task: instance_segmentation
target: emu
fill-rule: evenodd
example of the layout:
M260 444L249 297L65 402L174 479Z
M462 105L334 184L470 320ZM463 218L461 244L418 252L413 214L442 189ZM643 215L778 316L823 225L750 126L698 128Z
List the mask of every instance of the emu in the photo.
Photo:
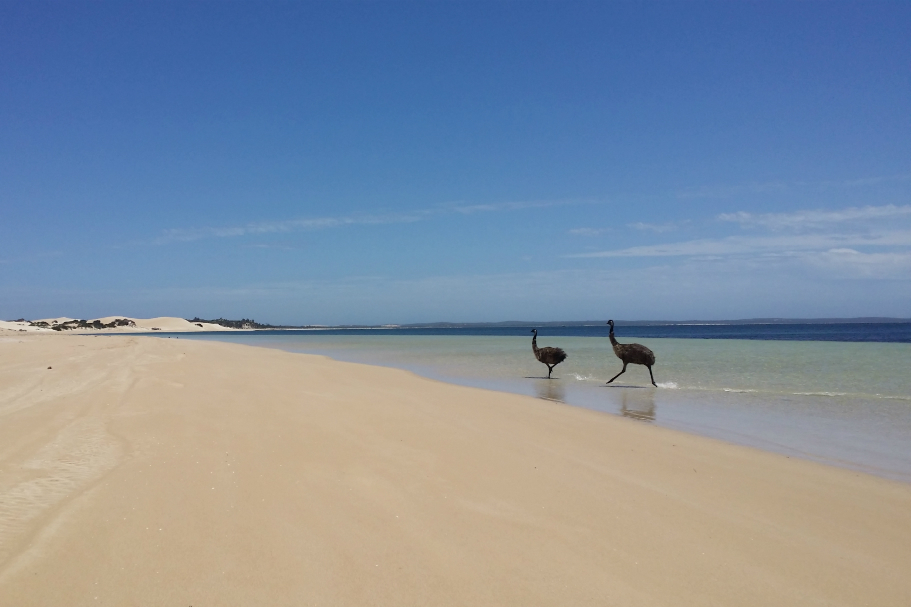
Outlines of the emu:
M640 344L635 343L629 344L621 344L616 341L614 333L614 320L609 320L607 324L610 325L609 337L615 354L623 363L623 367L621 371L606 383L611 383L618 377L626 371L628 364L633 363L647 366L650 376L652 385L657 387L652 372L652 366L655 364L656 358L653 352L648 348Z
M533 351L536 359L548 366L548 379L550 379L553 367L567 359L567 355L563 349L555 347L550 347L538 348L536 341L537 337L537 328L531 331L534 335L532 345Z

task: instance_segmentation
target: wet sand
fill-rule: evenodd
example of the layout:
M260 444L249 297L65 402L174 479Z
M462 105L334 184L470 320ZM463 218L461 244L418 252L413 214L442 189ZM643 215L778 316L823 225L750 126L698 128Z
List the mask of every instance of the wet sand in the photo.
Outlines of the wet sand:
M848 605L911 605L911 485L739 446L558 403L436 382L402 371L231 344L131 336L30 335L0 338L0 604L5 605Z

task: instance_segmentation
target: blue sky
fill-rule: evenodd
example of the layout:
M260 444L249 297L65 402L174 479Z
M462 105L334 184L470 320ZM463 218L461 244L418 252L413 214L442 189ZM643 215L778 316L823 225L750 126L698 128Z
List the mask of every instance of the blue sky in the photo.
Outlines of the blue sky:
M598 2L249 2L3 2L0 8L0 317L199 316L252 317L262 322L335 324L455 321L886 316L911 317L911 4L903 2L620 3Z

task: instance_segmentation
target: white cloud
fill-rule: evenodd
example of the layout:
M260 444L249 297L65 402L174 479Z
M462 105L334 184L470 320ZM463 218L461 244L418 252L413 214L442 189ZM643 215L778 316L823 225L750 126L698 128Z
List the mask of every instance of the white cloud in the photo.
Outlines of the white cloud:
M878 185L883 183L901 181L907 181L911 180L911 173L898 174L883 176L878 176L837 181L824 181L814 185L818 185L822 187L859 187L873 185ZM809 185L802 182L801 185Z
M813 250L826 250L850 247L870 247L911 246L911 230L896 230L874 234L827 234L758 236L754 237L734 236L718 239L703 239L664 244L639 246L613 250L567 255L568 258L635 257L665 257L719 255L740 255L790 251Z
M416 212L408 214L376 215L357 215L351 216L285 220L286 221L249 223L243 226L229 227L212 227L166 230L162 236L156 242L160 244L178 241L192 241L215 237L219 238L278 233L323 229L353 225L373 225L416 222L422 220L427 213Z
M627 226L642 231L650 231L660 233L674 231L678 228L677 224L672 223L654 224L639 222L627 224Z
M727 213L717 216L720 221L737 223L744 227L759 227L775 230L790 230L815 229L836 224L868 222L879 220L907 217L911 217L911 205L898 206L894 205L854 207L838 210L812 210L787 213L754 214L746 212Z
M670 222L661 224L655 224L640 222L626 224L626 227L642 231L662 233L678 230L679 224ZM567 230L569 234L581 236L596 236L607 233L616 232L616 228L591 228L585 227ZM689 223L685 221L681 223Z
M571 229L567 232L570 234L582 236L596 236L612 231L610 228L578 228L574 229Z
M166 230L154 243L158 244L194 241L209 238L235 237L325 229L357 225L381 225L419 222L435 216L452 213L469 214L484 212L512 211L528 209L594 203L587 200L561 200L559 201L525 201L470 205L458 203L400 213L374 215L364 214L356 214L348 216L294 219L271 222L253 222L240 226L189 228L178 228Z
M774 267L781 277L798 275L837 278L880 279L911 281L911 206L881 205L828 210L804 210L787 213L756 214L744 212L722 214L717 219L764 232L757 234L698 239L667 243L644 245L565 256L571 258L667 258L666 262L679 267L702 264L725 264L747 274L761 268L771 271Z
M684 189L677 193L677 197L682 199L725 198L746 194L766 193L776 191L786 191L790 186L784 182L774 181L775 182L756 183L733 185L724 185L702 186Z
M571 199L567 200L522 201L482 204L466 204L458 203L437 207L437 210L445 212L456 212L464 214L469 214L481 212L513 211L518 210L544 208L563 206L572 206L586 204L596 204L595 200L581 200Z
M851 278L896 279L908 280L911 276L911 252L864 253L850 248L837 248L808 256L806 261L825 270L829 273Z
M683 199L717 198L719 199L752 194L766 194L778 192L805 191L830 191L834 189L850 189L911 180L911 174L907 173L867 177L844 180L809 181L797 181L791 182L779 181L757 182L730 185L726 184L709 185L686 188L677 192L677 197Z

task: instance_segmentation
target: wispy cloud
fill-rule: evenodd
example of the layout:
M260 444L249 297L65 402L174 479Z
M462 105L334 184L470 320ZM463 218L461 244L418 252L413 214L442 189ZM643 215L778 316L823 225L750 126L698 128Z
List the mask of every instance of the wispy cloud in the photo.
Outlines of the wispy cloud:
M452 213L465 214L510 211L583 204L595 204L593 200L559 200L557 201L522 201L482 204L453 203L399 213L379 214L356 214L333 217L303 218L269 222L253 222L238 226L226 226L191 228L177 228L166 230L155 240L155 244L165 244L175 242L187 242L210 238L224 238L318 230L357 225L381 225L411 223L427 220L433 217Z
M838 210L812 210L789 213L754 214L746 212L741 212L722 214L717 217L721 221L737 223L744 227L759 227L775 230L796 230L817 228L851 222L864 222L868 221L911 216L911 205L898 206L894 205L854 207Z
M772 252L811 250L825 250L849 247L872 247L907 246L911 241L911 230L897 230L876 234L829 234L807 235L776 235L751 237L741 236L734 236L718 239L702 239L663 244L630 247L622 249L567 255L568 258L633 257L661 257L762 254Z
M890 175L868 177L845 180L832 180L815 183L800 182L801 185L817 185L823 188L831 187L840 188L863 187L863 186L878 185L883 183L894 182L907 181L911 180L911 173L902 173Z
M678 229L678 225L674 223L653 224L649 223L637 222L636 223L626 224L631 228L642 231L649 231L659 233L674 231Z
M681 189L675 195L681 199L692 199L713 198L720 199L752 194L762 194L792 191L823 191L837 189L851 189L911 180L911 173L900 173L902 174L884 175L841 180L809 181L786 181L778 180L763 182L754 182L738 184L724 184L706 185Z
M59 250L44 250L46 251L25 252L21 252L17 255L0 259L0 264L6 265L19 264L29 264L37 262L43 262L49 259L53 259L63 257L64 253Z
M677 192L677 197L681 199L726 198L746 194L751 194L786 191L790 187L787 183L779 181L771 181L771 182L728 185L711 185L686 188Z
M374 225L417 222L425 218L426 213L416 212L407 214L373 215L357 215L337 217L328 217L305 219L296 219L274 222L265 222L249 223L242 226L225 227L182 228L166 230L156 243L161 244L172 242L184 242L210 238L236 237L250 235L259 235L323 229L353 225Z
M626 227L637 230L642 231L660 233L670 232L679 229L680 224L671 222L660 224L656 224L640 222L626 224ZM594 228L585 227L567 230L572 235L589 237L603 235L601 234L616 232L618 228ZM686 221L681 223L687 223Z
M612 228L577 228L568 230L568 234L583 236L596 236L612 231Z
M911 252L887 252L865 253L849 248L836 248L809 256L805 259L808 263L822 268L830 272L860 278L878 278L882 279L911 277Z
M672 263L729 262L743 264L797 264L833 275L847 277L911 279L911 206L882 205L828 210L802 210L789 213L757 214L742 212L718 215L719 220L751 229L752 233L637 246L567 255L568 258L649 258L686 259Z
M449 210L460 213L467 214L482 212L511 211L529 209L579 205L582 204L596 204L595 200L557 200L553 201L520 201L496 203L484 204L461 204L445 205L439 208L443 210Z
M279 245L259 243L250 244L244 245L245 248L261 249L270 250L277 250L288 251L299 250L299 247L295 247L284 245Z

